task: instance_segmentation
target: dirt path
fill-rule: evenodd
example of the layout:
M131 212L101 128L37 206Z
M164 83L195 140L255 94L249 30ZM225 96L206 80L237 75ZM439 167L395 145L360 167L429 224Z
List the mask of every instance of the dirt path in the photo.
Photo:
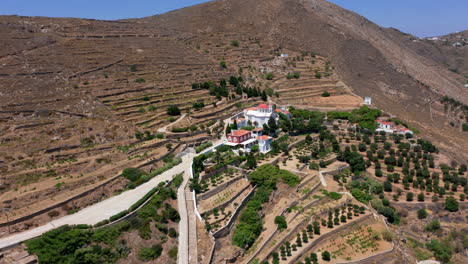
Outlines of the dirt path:
M161 133L165 133L167 132L167 128L176 124L185 118L187 114L185 114L187 113L183 114L175 121L163 127L158 129L157 132Z

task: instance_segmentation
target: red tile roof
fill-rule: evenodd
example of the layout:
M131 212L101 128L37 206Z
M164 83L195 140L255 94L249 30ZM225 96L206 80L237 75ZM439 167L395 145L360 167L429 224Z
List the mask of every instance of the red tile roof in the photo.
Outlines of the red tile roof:
M247 111L254 111L258 109L256 107L253 107L245 109Z
M263 131L263 128L259 127L261 128L256 128L252 130L256 132L259 131Z
M377 120L377 122L383 125L395 125L393 124L395 123L386 121L378 120Z
M270 107L266 104L261 104L257 107L260 109L267 109Z
M246 135L251 133L252 132L247 130L242 129L234 131L232 133L227 136L234 136L238 137Z
M257 139L264 140L268 140L270 137L266 135L261 136L257 137Z

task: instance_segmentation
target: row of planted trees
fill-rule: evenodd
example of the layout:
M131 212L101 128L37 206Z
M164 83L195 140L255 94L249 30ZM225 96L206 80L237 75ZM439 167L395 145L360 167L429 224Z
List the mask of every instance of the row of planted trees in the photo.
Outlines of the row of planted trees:
M350 203L343 206L335 209L328 212L328 218L323 218L320 220L315 221L307 225L306 228L296 234L296 239L294 243L287 241L278 249L280 249L279 253L277 252L272 253L272 263L279 263L280 260L287 260L288 257L292 256L293 252L298 250L314 238L314 235L321 236L321 227L331 229L345 223L349 220L352 220L354 216L358 216L365 213L365 207Z

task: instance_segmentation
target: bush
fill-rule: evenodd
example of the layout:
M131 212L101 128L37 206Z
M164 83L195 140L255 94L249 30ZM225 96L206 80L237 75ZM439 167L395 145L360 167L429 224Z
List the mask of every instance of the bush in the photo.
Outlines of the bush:
M156 244L149 248L146 248L144 247L139 250L138 254L138 258L142 261L148 261L156 259L162 254L163 248L161 244Z
M327 91L323 92L321 96L324 97L329 97L330 95L331 94Z
M135 82L140 83L144 83L147 81L143 78L137 78L135 81Z
M269 80L273 80L274 76L274 74L270 72L266 74L266 79Z
M174 238L178 236L178 234L175 229L171 227L168 231L168 233L169 237L170 237Z
M175 246L174 247L170 249L168 253L169 257L175 260L177 259L178 253L178 248L179 247Z
M278 228L280 231L286 229L287 229L287 223L284 216L276 216L274 220L275 224L277 224Z
M382 238L387 241L389 242L393 240L394 240L395 236L394 233L389 230L386 230L382 231Z
M445 203L445 209L451 212L455 212L459 210L459 204L454 197L450 196L446 198Z
M173 105L169 107L168 106L167 113L168 115L175 116L180 115L180 110L177 106Z
M429 232L435 231L440 229L440 221L438 219L436 219L432 221L425 227L426 232L427 231L431 231Z
M132 182L134 182L138 180L141 176L142 175L141 171L137 168L127 168L123 170L122 175L122 176L126 178Z
M227 68L227 66L226 61L222 60L221 62L220 60L220 66L223 68Z
M423 219L427 218L427 211L423 208L422 208L417 211L417 215L418 219Z
M440 241L436 240L430 240L432 241L428 243L427 242L426 247L433 252L436 259L445 263L449 262L451 258L452 254L452 247L447 243L441 243Z
M231 43L231 45L235 47L239 47L239 42L237 40L233 40Z
M330 253L328 251L324 251L323 253L322 251L322 259L325 261L330 261L331 259Z
M318 79L321 79L322 76L320 72L316 72L318 73L315 73L315 77Z

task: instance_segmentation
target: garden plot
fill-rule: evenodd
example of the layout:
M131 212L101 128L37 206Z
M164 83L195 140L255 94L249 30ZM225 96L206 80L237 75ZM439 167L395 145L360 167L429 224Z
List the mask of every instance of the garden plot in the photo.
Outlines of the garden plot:
M201 214L219 206L225 203L234 197L242 191L249 185L250 185L248 181L242 178L228 185L227 188L216 194L212 196L202 200L200 199L198 202L199 206L199 210Z
M221 208L217 209L216 208L211 212L204 214L203 218L206 224L205 228L209 231L215 232L226 225L230 219L234 212L242 203L242 202L247 196L252 189L252 186L244 190L239 196L226 206Z
M319 259L318 263L340 263L348 261L355 261L390 250L393 248L392 242L385 240L389 238L388 231L383 222L379 219L370 218L359 224L353 224L348 228L342 230L325 240L311 250L305 253L304 256L308 256L312 253L316 253ZM331 261L324 261L322 258L322 253L326 251L330 253Z
M370 213L363 207L355 204L345 203L334 203L334 205L329 204L325 209L324 207L319 214L315 214L312 218L298 226L274 248L274 252L272 252L270 257L273 262L279 261L279 263L293 263L306 254L317 244L321 244L323 239L328 237L335 232L363 219L370 217ZM345 201L341 199L335 201Z
M202 193L208 192L229 181L235 179L235 178L244 175L241 171L234 168L227 168L225 171L221 172L210 177L211 178L201 180L201 183L203 187L203 189Z

